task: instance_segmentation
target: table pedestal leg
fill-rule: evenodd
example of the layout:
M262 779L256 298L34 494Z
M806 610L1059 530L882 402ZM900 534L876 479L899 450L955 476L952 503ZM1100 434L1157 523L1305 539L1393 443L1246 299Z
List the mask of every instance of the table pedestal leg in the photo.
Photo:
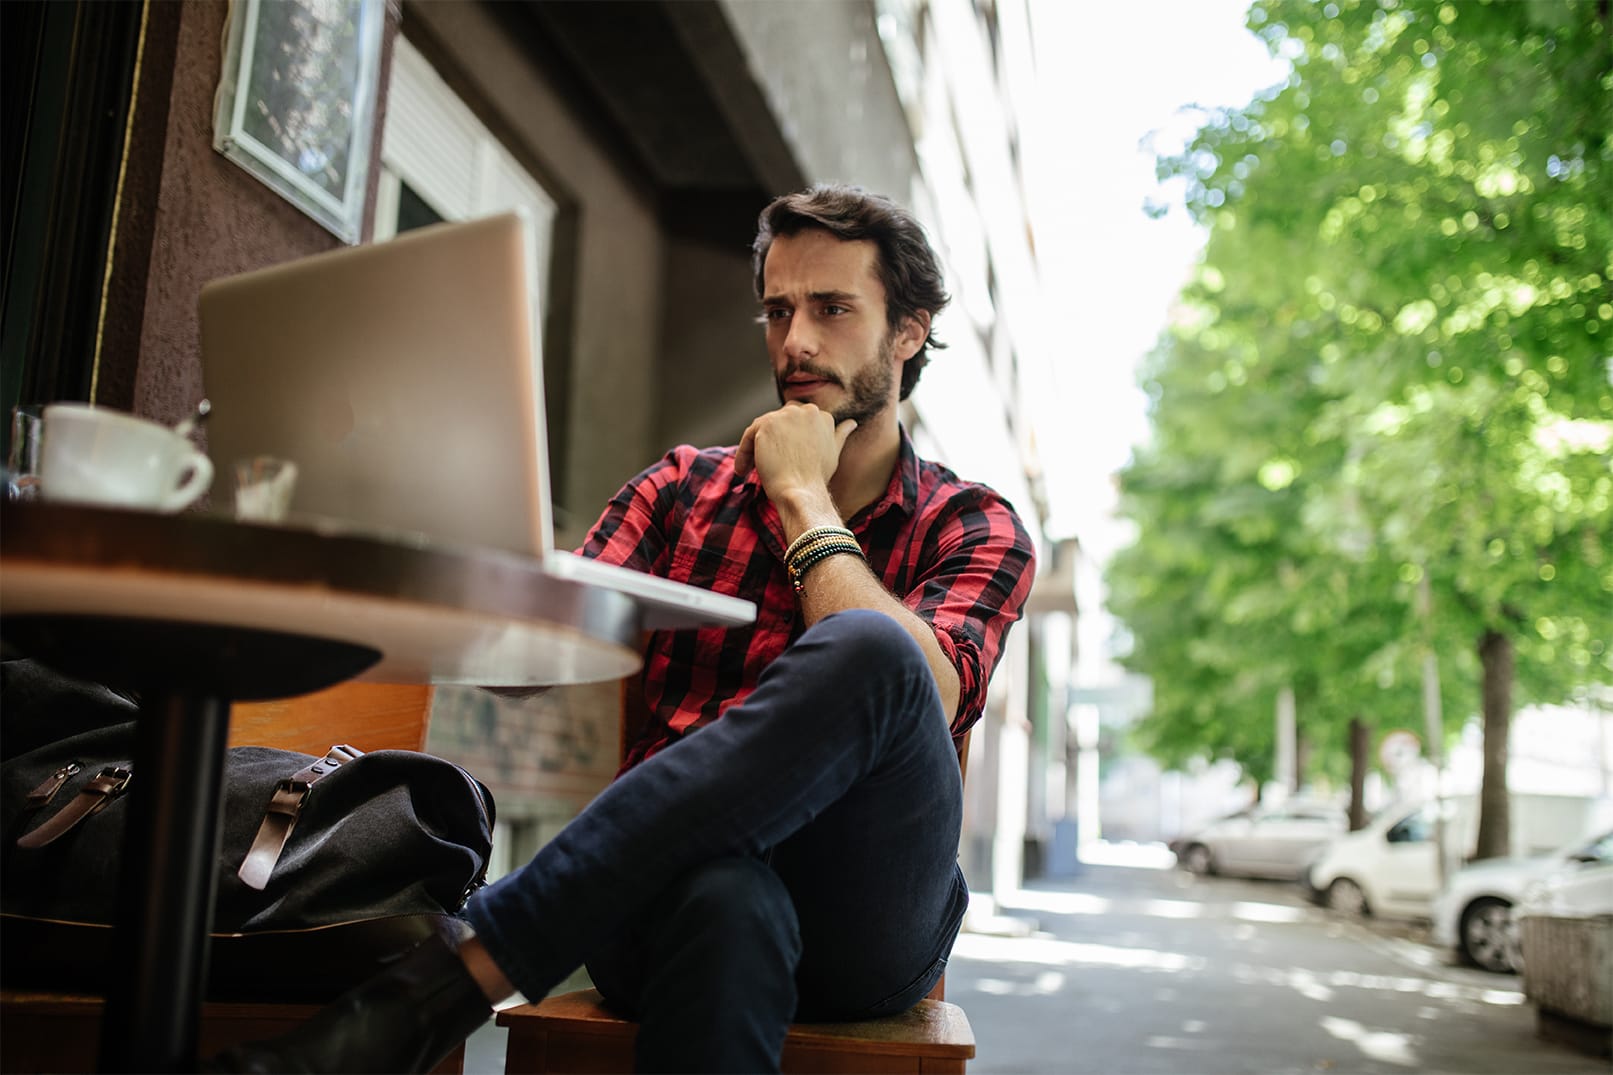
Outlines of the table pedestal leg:
M199 1007L204 994L215 883L224 760L230 704L220 697L174 693L148 694L138 719L134 779L130 788L129 827L122 860L121 900L110 959L126 966L108 995L103 1024L100 1063L103 1071L140 1072L195 1071Z

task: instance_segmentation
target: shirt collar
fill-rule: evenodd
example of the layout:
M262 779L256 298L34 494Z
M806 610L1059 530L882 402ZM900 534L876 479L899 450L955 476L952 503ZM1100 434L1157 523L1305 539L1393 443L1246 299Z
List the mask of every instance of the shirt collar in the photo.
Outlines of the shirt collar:
M919 480L919 470L917 456L905 427L899 426L900 441L898 458L885 493L851 520L853 530L892 510L911 516L916 509Z

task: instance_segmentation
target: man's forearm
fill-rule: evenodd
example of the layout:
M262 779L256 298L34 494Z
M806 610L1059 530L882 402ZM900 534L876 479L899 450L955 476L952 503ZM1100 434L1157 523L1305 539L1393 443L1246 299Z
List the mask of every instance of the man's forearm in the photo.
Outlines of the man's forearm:
M881 583L862 558L852 555L830 556L811 567L804 581L804 591L800 596L803 615L808 626L835 612L853 608L864 608L886 613L899 623L918 643L932 671L949 722L956 713L959 705L960 685L957 671L941 648L931 626L899 602Z
M840 527L855 511L874 500L889 478L899 441L893 426L890 462L872 468L868 480L839 490L847 498L844 511L829 487L844 459L844 447L858 424L850 420L835 422L829 414L809 405L784 407L761 417L748 428L736 455L736 470L742 473L754 467L778 512L787 543L818 527ZM930 667L949 721L957 712L961 690L958 672L941 648L932 629L886 589L861 556L846 554L829 556L810 565L800 599L807 626L835 612L858 608L883 612L898 622L918 643Z
M835 612L853 608L864 608L883 612L895 619L918 643L933 673L948 721L957 713L961 693L958 672L941 648L930 625L909 610L887 590L860 556L836 555L815 563L809 570L800 599L807 627ZM820 526L843 526L843 520L826 487L794 489L775 498L787 539L791 541L808 530Z

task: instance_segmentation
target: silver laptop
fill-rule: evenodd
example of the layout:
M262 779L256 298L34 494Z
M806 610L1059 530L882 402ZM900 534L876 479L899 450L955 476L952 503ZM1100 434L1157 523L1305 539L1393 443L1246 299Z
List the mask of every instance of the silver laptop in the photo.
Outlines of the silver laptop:
M648 629L751 623L754 604L553 549L540 353L527 281L532 268L522 216L513 213L469 222L434 225L381 244L342 249L211 282L200 293L200 329L205 391L212 404L208 428L209 454L227 487L235 461L263 454L294 460L299 469L291 510L294 517L339 519L384 532L413 532L444 543L493 547L539 558L554 575L623 592L639 603Z

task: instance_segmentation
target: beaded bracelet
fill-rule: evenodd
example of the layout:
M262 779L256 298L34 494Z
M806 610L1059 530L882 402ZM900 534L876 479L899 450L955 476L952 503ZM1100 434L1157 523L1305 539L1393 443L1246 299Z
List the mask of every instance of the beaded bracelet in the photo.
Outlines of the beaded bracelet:
M852 543L839 542L808 550L789 563L789 568L797 575L804 575L808 569L819 561L838 554L849 554L862 555L862 550Z
M850 549L858 547L855 539L846 536L830 535L793 547L786 560L786 564L798 564L822 550L831 549Z
M787 560L787 570L792 586L798 595L805 593L805 576L808 570L821 561L835 555L850 554L865 558L862 550L853 537L847 536L829 535L811 543L806 548L798 549L792 544L792 550L796 550L796 554Z
M849 529L838 526L818 526L810 528L799 535L786 551L785 558L786 564L794 559L803 546L830 536L838 536L855 542L855 535Z

